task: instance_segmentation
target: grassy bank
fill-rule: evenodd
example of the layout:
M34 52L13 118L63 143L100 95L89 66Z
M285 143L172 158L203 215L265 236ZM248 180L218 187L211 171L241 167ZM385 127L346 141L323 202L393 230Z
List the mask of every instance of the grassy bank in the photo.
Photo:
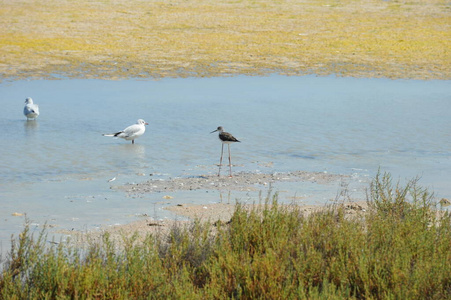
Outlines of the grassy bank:
M106 235L101 243L81 249L60 245L49 248L45 244L43 235L34 239L26 229L15 243L0 278L0 294L2 299L223 299L231 298L242 299L344 299L451 299L451 218L449 214L437 214L433 200L427 191L417 187L414 180L403 187L391 183L390 175L376 177L369 192L369 211L355 218L344 218L343 208L338 205L305 217L298 208L277 206L276 199L266 201L271 204L247 212L238 205L229 224L215 224L195 222L188 228L174 227L167 237L150 236L142 243L137 243L134 238L124 238L122 251Z
M112 0L96 1L25 0L21 1L3 0L0 9L0 72L3 79L60 77L99 78L161 77L170 76L217 76L235 74L264 74L276 72L286 74L334 74L350 76L431 79L451 79L451 46L450 21L451 5L445 0L403 1L358 0L282 1L265 0L247 1L213 1L209 0L171 1Z

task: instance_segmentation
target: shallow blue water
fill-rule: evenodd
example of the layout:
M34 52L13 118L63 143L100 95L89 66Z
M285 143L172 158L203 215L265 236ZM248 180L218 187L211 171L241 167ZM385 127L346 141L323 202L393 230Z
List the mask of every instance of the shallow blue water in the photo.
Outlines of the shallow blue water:
M48 220L61 228L86 226L90 228L99 224L132 221L140 214L146 213L159 218L170 214L161 210L162 195L149 195L140 199L131 199L109 187L129 182L145 181L150 178L161 178L216 173L221 148L217 136L209 133L221 125L242 142L231 146L234 171L284 172L297 170L314 171L353 175L354 180L366 182L380 170L391 172L394 178L403 180L421 176L420 184L433 190L438 197L451 198L451 81L428 81L323 77L308 76L292 77L275 75L266 77L190 78L182 79L105 81L101 80L45 80L5 82L0 84L0 125L2 129L0 155L1 241L22 228L23 218L10 216L15 212L24 213L38 225ZM134 123L139 117L150 123L145 134L132 145L127 141L103 137L102 133L116 132ZM320 188L299 185L295 187L281 187L290 194L321 195L321 199L331 198L326 193L336 194L337 185ZM22 113L25 97L32 97L40 107L41 114L35 122L27 122ZM191 201L202 201L203 193L177 193L177 202L192 197ZM209 193L207 202L219 200L219 193ZM114 177L118 178L113 183L107 180ZM240 194L241 198L252 197Z

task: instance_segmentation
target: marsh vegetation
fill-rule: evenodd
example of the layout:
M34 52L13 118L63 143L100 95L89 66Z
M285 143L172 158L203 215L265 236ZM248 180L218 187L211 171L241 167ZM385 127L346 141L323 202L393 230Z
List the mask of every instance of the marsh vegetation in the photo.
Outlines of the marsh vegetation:
M0 72L3 78L57 78L61 76L83 78L148 78L196 76L218 76L240 74L255 75L273 73L292 74L335 74L344 76L431 79L450 79L451 71L449 27L450 4L440 0L414 1L354 1L273 1L269 0L247 1L227 1L195 0L178 2L126 0L102 1L17 1L5 0L0 8Z
M341 205L334 205L306 217L296 206L282 206L277 203L277 196L268 196L264 205L246 211L238 203L230 223L215 223L195 221L186 227L175 226L166 236L150 235L142 242L133 237L124 238L119 248L106 234L101 243L94 243L84 248L69 247L64 243L52 246L45 245L45 233L33 238L27 227L19 236L5 260L0 279L0 294L3 299L208 299L253 299L257 298L276 299L309 299L316 298L339 299L385 299L389 298L416 299L449 299L451 295L451 217L449 213L438 211L432 195L413 180L403 186L393 183L389 174L377 175L368 192L369 211L347 218Z

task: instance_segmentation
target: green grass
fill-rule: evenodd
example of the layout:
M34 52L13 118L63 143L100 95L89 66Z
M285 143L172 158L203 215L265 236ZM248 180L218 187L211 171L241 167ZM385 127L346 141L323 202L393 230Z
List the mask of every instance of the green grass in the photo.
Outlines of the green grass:
M393 183L389 174L376 176L368 191L369 210L353 217L346 215L342 205L334 205L305 217L298 206L279 206L276 196L268 197L265 205L248 210L237 204L230 224L213 224L197 221L186 227L175 226L166 237L149 235L144 242L137 242L137 236L123 239L124 247L118 247L105 235L102 242L80 249L62 243L57 246L45 245L45 231L35 239L27 227L14 242L0 277L0 298L5 299L263 299L451 299L451 217L449 212L439 212L432 195L413 180L402 186Z

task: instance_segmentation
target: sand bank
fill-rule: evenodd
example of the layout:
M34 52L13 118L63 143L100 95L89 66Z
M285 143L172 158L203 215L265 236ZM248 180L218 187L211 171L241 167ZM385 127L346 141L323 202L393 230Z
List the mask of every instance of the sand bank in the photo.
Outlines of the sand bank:
M138 194L156 192L169 192L185 190L222 190L245 191L257 191L270 185L275 182L296 182L307 181L322 184L330 183L334 181L338 181L350 177L345 175L332 174L321 172L316 172L294 171L295 172L281 173L277 172L269 174L244 172L234 173L232 177L226 176L204 175L193 177L188 177L172 178L169 180L150 180L142 183L132 184L118 187L116 188L125 190L128 194Z
M115 187L133 195L140 195L148 193L173 192L191 190L227 190L242 191L259 190L276 182L301 182L306 181L321 184L326 184L347 179L349 176L316 172L295 171L286 173L253 173L245 172L235 173L233 177L210 175L169 179L165 180L151 180L141 183ZM176 217L172 219L162 219L156 220L148 216L142 216L146 219L123 225L104 226L98 230L88 232L60 230L56 231L61 234L69 235L76 244L100 241L105 234L109 234L110 238L119 242L124 238L136 234L142 239L148 234L161 235L166 235L173 226L188 226L190 222L196 219L206 222L214 223L219 221L224 223L229 222L235 209L235 203L219 203L187 204L182 201L163 208L172 212L181 218ZM354 202L340 201L340 205L344 205L346 214L351 215L361 212L365 212L367 208L366 202L362 200ZM325 209L327 205L296 205L304 215L308 215L312 212ZM245 209L260 208L262 204L242 204Z
M182 204L166 207L165 209L169 210L180 216L188 218L189 220L165 219L167 220L156 220L149 218L123 225L105 226L95 231L84 232L80 231L75 231L57 230L58 233L70 236L70 243L82 247L93 243L97 243L101 242L104 236L108 235L110 241L114 241L117 246L123 245L123 240L135 236L137 242L142 241L150 234L154 236L167 237L171 229L177 227L187 228L196 219L202 222L209 222L215 226L219 221L226 225L230 221L235 209L235 204L214 203L216 204L198 205ZM346 216L351 217L360 216L368 210L367 202L363 201L357 202L344 202L337 204L343 207ZM301 206L295 206L303 215L307 216L314 212L325 210L330 206L324 205L305 205ZM246 209L261 209L263 204L253 204L251 205L242 205Z

